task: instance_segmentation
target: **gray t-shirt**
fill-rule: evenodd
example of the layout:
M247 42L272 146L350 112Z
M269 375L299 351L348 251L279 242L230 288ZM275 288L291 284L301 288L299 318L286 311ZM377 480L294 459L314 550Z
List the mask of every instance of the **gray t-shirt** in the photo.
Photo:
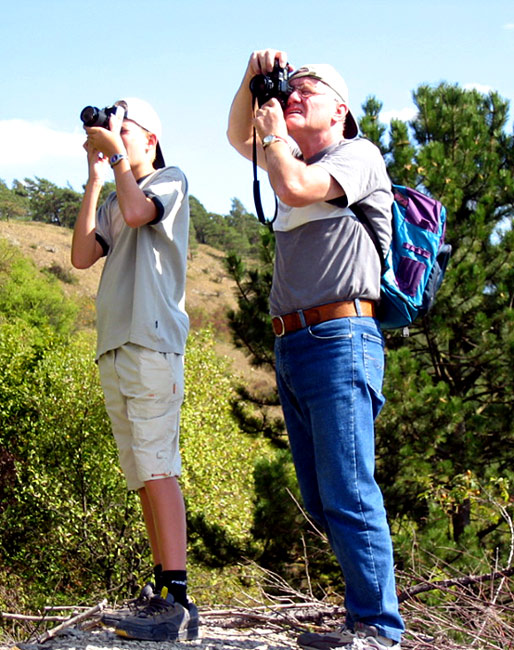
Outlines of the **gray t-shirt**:
M187 179L178 167L168 167L158 170L138 182L146 195L153 199L158 209L158 216L155 221L138 228L131 228L125 224L115 192L111 194L97 212L96 236L106 251L107 255L97 295L97 357L128 342L161 352L183 354L189 327L185 306L186 265L189 229L189 211Z
M372 239L362 224L348 206L358 202L374 227L384 252L388 250L391 234L391 208L393 197L384 161L378 148L365 138L343 142L322 152L306 163L320 165L331 174L344 190L345 196L333 202L322 202L299 208L294 208L279 202L279 210L274 226L276 240L275 265L270 301L271 315L282 315L298 310L343 300L360 299L379 300L380 294L381 262Z

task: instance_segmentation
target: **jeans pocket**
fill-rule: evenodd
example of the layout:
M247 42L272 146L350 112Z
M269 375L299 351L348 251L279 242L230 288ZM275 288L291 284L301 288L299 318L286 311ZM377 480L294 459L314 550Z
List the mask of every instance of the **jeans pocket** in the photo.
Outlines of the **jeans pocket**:
M320 340L351 339L353 337L347 322L344 322L344 319L335 319L333 320L327 321L314 325L309 326L308 330L311 337Z
M382 403L379 408L383 405L382 387L383 381L385 360L384 353L384 347L383 340L376 336L364 333L362 341L363 345L363 362L368 386L372 389L376 396Z

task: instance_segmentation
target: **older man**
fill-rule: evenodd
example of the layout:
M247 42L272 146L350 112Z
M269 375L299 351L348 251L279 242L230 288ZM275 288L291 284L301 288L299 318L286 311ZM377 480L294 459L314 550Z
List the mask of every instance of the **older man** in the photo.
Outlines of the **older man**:
M331 634L302 634L297 641L305 648L399 648L403 623L398 611L391 540L382 495L374 477L374 421L383 406L384 343L374 309L380 295L381 261L372 240L349 206L358 202L369 218L385 252L391 239L391 186L380 151L368 140L357 138L358 127L348 105L347 85L335 69L327 64L304 65L288 76L292 91L284 108L275 97L256 110L249 84L254 75L271 73L276 62L286 69L287 53L271 49L253 52L231 108L228 132L229 141L245 157L251 159L254 126L258 137L258 163L266 171L280 203L275 225L276 257L270 304L273 319L278 387L299 484L307 510L326 532L345 577L347 618L345 626Z

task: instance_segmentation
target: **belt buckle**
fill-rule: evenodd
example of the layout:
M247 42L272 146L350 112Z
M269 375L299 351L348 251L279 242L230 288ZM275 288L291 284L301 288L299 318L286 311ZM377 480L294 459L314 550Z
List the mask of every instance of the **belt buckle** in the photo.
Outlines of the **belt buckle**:
M278 319L280 322L282 326L282 331L279 333L276 332L274 327L274 332L277 337L279 337L279 338L284 336L286 332L286 329L284 321L282 317L283 316L277 316L273 318L276 319Z

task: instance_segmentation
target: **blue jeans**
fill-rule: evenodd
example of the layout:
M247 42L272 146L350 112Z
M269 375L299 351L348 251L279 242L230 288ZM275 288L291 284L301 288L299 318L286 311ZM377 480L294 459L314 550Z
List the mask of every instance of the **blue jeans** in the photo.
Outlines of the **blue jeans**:
M297 475L305 507L313 519L325 531L345 577L346 593L347 624L351 629L356 621L375 626L382 635L399 642L404 626L399 613L395 586L392 544L381 492L374 478L374 421L385 402L382 392L384 365L384 344L379 325L372 317L336 319L305 328L276 339L275 346L278 390L284 414Z

